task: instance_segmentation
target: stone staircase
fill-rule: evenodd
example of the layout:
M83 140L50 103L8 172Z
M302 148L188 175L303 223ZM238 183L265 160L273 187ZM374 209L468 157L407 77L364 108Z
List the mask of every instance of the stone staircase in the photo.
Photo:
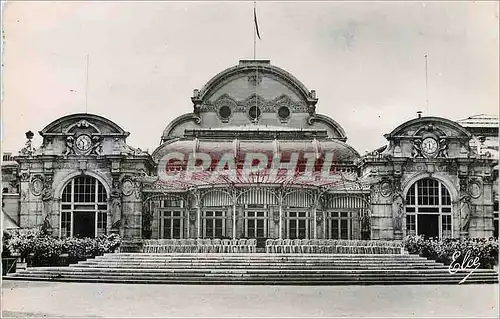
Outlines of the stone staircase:
M227 284L282 285L359 285L422 284L458 284L470 271L460 271L454 274L450 274L447 266L415 255L401 254L356 255L352 254L282 254L248 253L235 254L205 253L180 254L115 253L101 256L64 267L36 267L6 276L3 279L79 282L164 284ZM463 284L498 283L497 271L477 269Z

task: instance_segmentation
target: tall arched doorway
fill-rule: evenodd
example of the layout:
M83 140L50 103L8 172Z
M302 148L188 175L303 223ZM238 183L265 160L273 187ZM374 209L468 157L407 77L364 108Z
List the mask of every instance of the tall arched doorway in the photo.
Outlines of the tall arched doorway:
M60 237L95 237L102 234L106 234L107 230L107 216L108 206L107 201L108 195L104 186L100 181L93 177L89 176L79 176L71 180L64 188L61 197L61 202Z
M437 180L426 178L416 181L409 189L406 196L406 227L407 235L422 235L426 237L436 237L441 238L452 237L452 206L450 194L448 190L444 184Z

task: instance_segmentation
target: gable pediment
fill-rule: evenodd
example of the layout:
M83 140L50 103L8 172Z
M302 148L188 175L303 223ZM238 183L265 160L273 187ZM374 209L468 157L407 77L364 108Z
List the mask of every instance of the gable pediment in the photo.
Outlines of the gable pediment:
M384 153L396 157L429 158L445 158L468 157L470 154L469 142L471 135L467 130L455 122L443 118L433 117L422 117L405 122L399 126L390 133L385 135L390 144Z

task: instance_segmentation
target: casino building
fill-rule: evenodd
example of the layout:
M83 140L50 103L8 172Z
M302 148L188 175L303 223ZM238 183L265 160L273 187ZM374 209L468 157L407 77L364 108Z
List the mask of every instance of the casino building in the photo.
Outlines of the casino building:
M308 89L291 74L265 60L241 60L238 64L215 75L203 88L194 90L192 112L182 114L166 126L157 149L151 154L126 144L129 133L111 120L92 114L72 114L57 119L38 132L43 138L42 146L32 146L33 133L28 132L26 146L15 156L4 154L2 165L3 213L8 220L20 227L31 227L45 223L51 227L54 236L93 237L103 233L118 232L126 239L163 238L257 238L260 242L269 238L400 239L412 233L434 237L498 237L498 117L472 117L459 122L437 117L417 117L400 125L386 134L387 145L362 156L347 143L347 133L335 120L318 112L316 92Z

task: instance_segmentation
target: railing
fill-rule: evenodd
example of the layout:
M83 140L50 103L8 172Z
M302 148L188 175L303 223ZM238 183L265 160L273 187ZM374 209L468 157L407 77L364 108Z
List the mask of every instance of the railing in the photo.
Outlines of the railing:
M400 242L394 241L358 240L311 239L267 239L265 243L265 251L268 253L304 253L308 254L312 253L335 254L404 254L404 249ZM148 239L143 241L142 252L147 253L254 253L257 249L257 239Z
M345 240L323 239L268 239L266 242L266 252L271 253L319 253L342 254L401 254L405 252L400 242L392 241L358 240Z
M144 240L143 245L142 252L147 253L251 253L256 252L256 246L257 242L256 239L176 239L150 239Z

